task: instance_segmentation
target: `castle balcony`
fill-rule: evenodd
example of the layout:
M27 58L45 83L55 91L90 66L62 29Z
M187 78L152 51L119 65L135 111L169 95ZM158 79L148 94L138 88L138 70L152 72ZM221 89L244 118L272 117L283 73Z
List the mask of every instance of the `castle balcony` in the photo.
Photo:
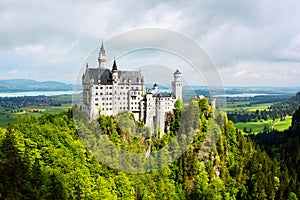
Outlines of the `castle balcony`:
M130 91L129 95L132 96L137 96L141 94L141 91L137 91L133 90L135 91Z

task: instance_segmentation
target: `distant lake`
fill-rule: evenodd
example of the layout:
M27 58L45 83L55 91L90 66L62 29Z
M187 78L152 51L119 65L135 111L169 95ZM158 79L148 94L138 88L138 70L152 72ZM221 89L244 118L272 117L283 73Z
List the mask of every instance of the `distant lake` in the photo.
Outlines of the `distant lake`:
M38 96L42 95L47 96L51 96L67 94L71 94L75 93L76 94L81 93L77 91L29 91L27 92L22 92L0 93L0 97L11 97L28 96Z
M259 96L274 95L278 95L276 94L272 94L256 93L241 93L237 94L231 94L219 95L215 95L215 97L252 97Z

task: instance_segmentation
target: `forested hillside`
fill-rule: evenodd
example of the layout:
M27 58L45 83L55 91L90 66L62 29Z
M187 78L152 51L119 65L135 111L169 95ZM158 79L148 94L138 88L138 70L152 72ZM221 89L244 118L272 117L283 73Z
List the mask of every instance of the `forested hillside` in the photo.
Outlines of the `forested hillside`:
M5 80L0 80L0 92L14 92L33 91L58 91L73 90L73 85L60 82L52 81L45 81L41 82L33 80L27 79L9 79Z
M278 162L286 165L290 173L291 189L297 192L298 198L300 194L300 181L299 183L300 177L300 106L293 115L292 123L289 129L283 132L275 131L266 133L262 133L255 135L251 135L251 138L265 150L272 158Z
M82 124L75 124L72 111L55 115L45 114L39 118L29 117L19 118L5 130L0 129L0 198L5 199L279 199L296 198L294 194L300 195L293 184L300 181L291 174L284 163L274 161L256 145L252 141L249 137L245 137L235 129L233 123L229 121L224 113L212 112L206 98L198 101L193 101L188 105L182 105L177 101L174 115L170 116L167 124L169 128L161 139L153 138L149 135L131 135L132 126L121 126L116 122L118 117L130 117L129 113L122 113L114 117L101 116L98 120L90 123L86 122L86 128L91 130L99 124L103 131L96 130L89 132L86 138L82 138ZM145 173L127 173L110 168L100 163L92 146L100 148L103 140L108 139L121 148L127 151L146 153L150 144L152 150L151 155L171 142L172 138L189 122L180 120L181 116L198 109L200 113L194 121L196 126L195 134L191 145L189 145L186 152L170 165ZM203 142L209 128L220 135L217 143L206 156L199 156L203 150ZM172 158L171 152L176 152L177 145L171 145L172 149L167 149L171 155L158 159L167 160ZM177 137L178 141L190 138L187 132ZM141 123L137 122L133 125L142 129L146 129ZM84 146L82 141L89 140L91 146ZM121 156L116 159L125 159Z

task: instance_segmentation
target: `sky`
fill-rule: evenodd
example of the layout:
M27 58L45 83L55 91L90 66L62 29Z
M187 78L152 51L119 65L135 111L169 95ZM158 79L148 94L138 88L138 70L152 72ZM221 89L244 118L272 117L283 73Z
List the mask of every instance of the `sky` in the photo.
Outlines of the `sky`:
M299 24L300 14L300 0L254 0L250 1L242 0L221 1L217 0L185 1L148 1L130 0L126 1L76 0L47 0L43 1L31 0L24 1L16 0L0 0L0 79L25 78L41 81L51 80L69 83L74 83L91 52L97 50L101 42L121 33L142 28L160 28L177 32L191 39L201 46L215 65L225 86L300 86L300 28ZM139 54L127 58L136 59L142 61L144 56ZM142 64L135 61L126 64L134 63L138 66ZM124 64L120 57L120 66Z

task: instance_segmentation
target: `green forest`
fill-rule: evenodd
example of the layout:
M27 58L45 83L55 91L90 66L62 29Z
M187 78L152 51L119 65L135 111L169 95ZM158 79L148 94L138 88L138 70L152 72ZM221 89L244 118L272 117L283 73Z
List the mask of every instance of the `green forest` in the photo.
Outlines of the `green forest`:
M154 135L140 122L131 123L131 114L126 112L113 116L100 116L97 120L90 122L76 105L70 110L57 114L44 114L40 117L28 116L18 118L6 128L0 129L0 199L296 199L300 198L299 172L300 160L299 136L300 128L300 108L293 116L293 123L288 132L276 132L275 135L284 135L284 139L278 138L278 145L267 144L265 139L253 138L242 134L227 117L225 113L212 110L207 99L193 100L185 106L179 100L175 104L175 111L167 117L165 133ZM146 157L136 164L132 164L133 157L125 157L112 151L109 145L105 146L103 141L109 141L115 146L129 152L146 154L151 149L150 158ZM208 134L213 132L219 136L217 142L204 154ZM122 167L128 169L134 169L137 165L142 167L149 163L148 171L141 173L131 173L115 169ZM156 155L160 162L169 165L158 166L147 161ZM169 162L181 152L180 144L188 144L185 152L173 162ZM103 164L100 160L110 162L113 154L115 163ZM162 149L166 152L160 157L155 153ZM139 134L132 134L132 130L144 130ZM182 116L191 116L190 120L183 120ZM79 116L82 121L74 121Z

